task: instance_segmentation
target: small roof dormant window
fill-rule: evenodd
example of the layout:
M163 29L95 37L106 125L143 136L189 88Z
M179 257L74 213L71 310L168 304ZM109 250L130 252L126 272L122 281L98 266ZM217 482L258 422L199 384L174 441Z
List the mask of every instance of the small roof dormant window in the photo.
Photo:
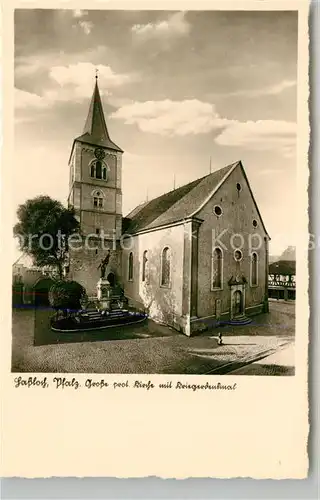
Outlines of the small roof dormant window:
M253 219L252 223L254 228L257 228L258 224L258 221L255 219Z

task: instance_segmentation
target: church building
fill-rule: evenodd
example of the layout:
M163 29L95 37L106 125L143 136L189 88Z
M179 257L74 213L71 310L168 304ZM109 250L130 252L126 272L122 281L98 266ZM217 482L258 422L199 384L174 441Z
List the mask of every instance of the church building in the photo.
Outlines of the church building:
M244 317L268 311L268 246L269 238L241 161L232 164L140 205L125 217L122 216L121 174L123 150L110 139L104 116L97 79L83 133L74 140L69 162L70 176L69 205L74 206L76 215L80 222L82 236L88 243L70 252L70 266L69 277L83 284L88 294L94 296L99 276L98 266L110 247L111 253L106 275L111 285L120 284L131 306L147 311L150 318L168 325L190 336L203 323L217 324L225 320Z

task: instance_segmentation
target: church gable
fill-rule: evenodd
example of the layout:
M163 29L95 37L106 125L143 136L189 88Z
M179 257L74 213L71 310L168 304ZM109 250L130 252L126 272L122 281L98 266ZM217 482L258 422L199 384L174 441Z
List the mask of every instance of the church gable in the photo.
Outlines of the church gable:
M241 162L237 162L220 185L218 185L198 209L191 214L202 219L208 216L208 212L214 216L214 224L216 227L223 226L227 226L234 231L241 230L249 233L258 232L262 235L269 237L257 204L243 166Z
M238 286L242 299L241 309L250 311L256 308L261 308L266 296L267 279L266 275L268 255L268 236L241 162L239 162L229 173L222 183L212 192L193 215L202 221L199 227L197 243L198 247L198 265L197 278L198 282L197 299L197 312L200 317L209 316L215 312L217 307L225 315L235 313L233 298L234 291Z

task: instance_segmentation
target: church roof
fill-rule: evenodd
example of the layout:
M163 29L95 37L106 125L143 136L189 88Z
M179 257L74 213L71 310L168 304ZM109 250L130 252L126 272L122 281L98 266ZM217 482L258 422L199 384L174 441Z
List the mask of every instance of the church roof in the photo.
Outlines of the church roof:
M200 209L201 204L224 179L239 162L236 162L201 178L195 180L174 190L160 196L135 208L123 221L123 231L132 234L144 230L152 229L161 226L179 221L194 215L194 212Z
M82 135L76 138L76 140L90 144L109 148L121 152L123 152L110 138L104 116L103 108L98 86L98 82L96 77L95 86L89 108L88 114L83 131Z

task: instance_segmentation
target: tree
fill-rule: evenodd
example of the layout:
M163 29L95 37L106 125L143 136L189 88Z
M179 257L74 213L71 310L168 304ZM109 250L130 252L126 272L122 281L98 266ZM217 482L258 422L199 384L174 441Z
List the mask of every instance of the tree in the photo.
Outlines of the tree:
M285 250L281 255L279 259L279 260L294 261L296 260L296 251L295 246L288 246Z
M56 271L61 280L63 277L63 270L68 258L68 238L79 231L79 223L75 217L73 208L65 208L59 201L52 199L48 196L39 196L27 201L18 207L17 214L18 220L13 230L14 236L18 238L20 250L24 252L32 258L34 264L40 267L48 266Z
M80 310L82 308L81 301L87 302L87 297L85 289L82 285L75 281L57 281L51 286L49 293L49 300L50 304L54 309L59 310L65 311L69 310L76 311Z

